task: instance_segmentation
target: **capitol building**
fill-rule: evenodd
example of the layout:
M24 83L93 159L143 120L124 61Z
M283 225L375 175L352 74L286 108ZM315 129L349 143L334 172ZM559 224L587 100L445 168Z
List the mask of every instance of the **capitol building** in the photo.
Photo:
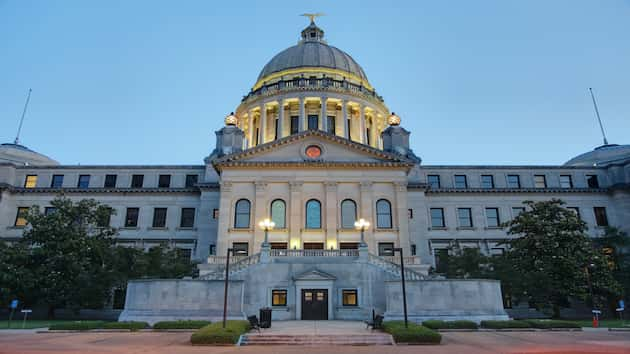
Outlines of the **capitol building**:
M263 307L272 307L274 319L366 319L374 309L389 318L400 318L400 252L404 263L410 315L417 320L431 318L506 319L498 282L489 280L446 280L434 275L442 272L450 246L479 248L483 254L501 254L509 237L501 225L524 210L523 200L561 199L587 223L591 237L598 237L608 225L630 232L630 145L605 144L556 166L492 165L423 165L421 157L427 152L410 150L411 133L403 128L406 117L391 112L359 64L349 54L327 43L322 29L313 22L302 30L299 42L275 55L262 69L253 86L216 133L216 146L200 165L65 165L16 143L0 145L0 239L9 242L20 239L25 226L24 213L34 204L45 210L59 193L75 200L93 198L115 209L109 224L119 230L118 244L147 249L162 243L180 249L199 264L199 279L139 281L129 283L125 309L120 319L216 318L222 309L226 257L230 252L230 318L241 318Z

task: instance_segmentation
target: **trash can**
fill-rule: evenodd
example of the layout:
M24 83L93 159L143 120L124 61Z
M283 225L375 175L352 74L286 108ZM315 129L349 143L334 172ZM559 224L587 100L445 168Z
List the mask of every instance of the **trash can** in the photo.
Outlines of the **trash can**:
M263 328L269 328L271 327L272 313L272 309L267 307L265 308L261 308L260 311L260 327Z

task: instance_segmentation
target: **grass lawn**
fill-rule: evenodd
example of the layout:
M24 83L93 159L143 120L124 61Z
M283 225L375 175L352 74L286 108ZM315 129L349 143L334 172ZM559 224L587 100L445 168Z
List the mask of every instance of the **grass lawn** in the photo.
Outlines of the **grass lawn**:
M24 329L45 328L49 327L51 324L55 324L69 322L73 322L66 320L30 320L28 318L25 324ZM23 329L22 325L23 323L22 318L14 318L11 323L11 329ZM2 320L0 323L0 330L8 329L8 320Z
M630 328L630 320L625 320L625 327L622 323L622 321L617 319L618 320L600 320L599 323L599 327L606 328ZM571 322L575 322L579 323L582 327L592 327L592 320L588 319L590 320L570 320Z

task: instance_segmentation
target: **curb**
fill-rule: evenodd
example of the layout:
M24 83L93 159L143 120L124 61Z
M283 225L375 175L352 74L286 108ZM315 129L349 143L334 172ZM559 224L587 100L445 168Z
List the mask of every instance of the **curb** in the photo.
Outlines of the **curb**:
M151 332L160 333L194 333L197 329L142 329L133 331L129 329L93 329L89 330L40 330L35 333L153 333Z
M617 332L630 332L630 328L608 328L608 331Z

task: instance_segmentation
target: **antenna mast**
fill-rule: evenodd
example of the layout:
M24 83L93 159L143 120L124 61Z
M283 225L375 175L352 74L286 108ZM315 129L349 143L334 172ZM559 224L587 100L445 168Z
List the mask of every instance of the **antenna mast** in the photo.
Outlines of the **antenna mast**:
M590 93L594 107L595 111L599 124L600 128L603 138L604 145L608 145L608 143L603 126L598 109L598 108L593 92L592 88L589 88Z
M22 115L20 121L16 136L14 143L15 144L17 145L19 142L19 138L23 123L27 109L29 103L32 90L30 87L29 89L26 101L24 107Z

